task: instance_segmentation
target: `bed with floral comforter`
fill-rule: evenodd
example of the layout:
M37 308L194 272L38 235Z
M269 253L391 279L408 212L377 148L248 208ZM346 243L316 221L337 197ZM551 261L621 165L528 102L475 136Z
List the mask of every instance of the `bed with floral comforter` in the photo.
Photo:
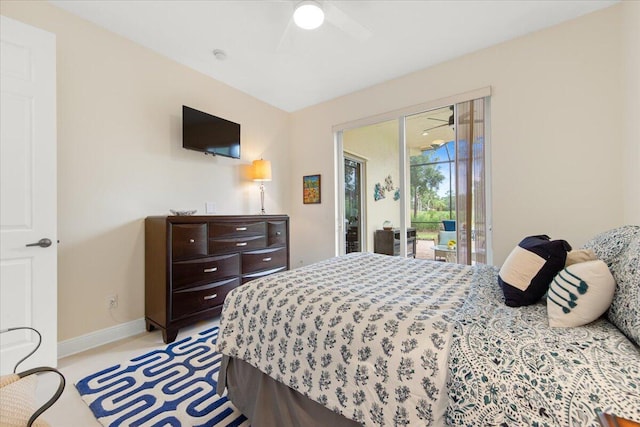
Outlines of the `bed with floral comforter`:
M610 412L640 422L640 349L605 317L585 326L573 328L549 328L544 301L529 307L507 308L497 281L498 268L482 265L468 266L363 253L354 253L248 283L231 292L225 301L217 350L227 358L243 360L265 375L348 419L367 426L597 426L597 411ZM606 262L620 285L610 311L615 313L631 338L640 322L640 227L593 241L598 256Z
M476 271L472 267L455 264L430 262L366 253L353 253L257 281L238 288L226 297L217 348L222 354L243 360L280 382L352 420L371 426L441 425L447 404L446 388L447 364L454 317L465 301Z

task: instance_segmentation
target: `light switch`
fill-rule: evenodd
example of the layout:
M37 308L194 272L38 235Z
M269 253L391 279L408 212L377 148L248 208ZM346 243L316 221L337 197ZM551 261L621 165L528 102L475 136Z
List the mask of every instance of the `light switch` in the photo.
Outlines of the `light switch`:
M208 214L215 214L216 212L215 203L213 202L205 202L205 213Z

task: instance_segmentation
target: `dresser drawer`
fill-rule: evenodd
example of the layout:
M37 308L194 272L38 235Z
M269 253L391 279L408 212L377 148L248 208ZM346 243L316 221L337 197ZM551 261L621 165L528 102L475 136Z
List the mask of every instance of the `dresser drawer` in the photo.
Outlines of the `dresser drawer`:
M174 262L172 274L174 290L198 284L204 282L212 282L232 276L236 276L240 274L240 256L237 252L233 254L223 255L214 257L202 258L184 261Z
M174 260L207 255L207 227L206 223L199 223L195 224L171 224L171 239L172 257Z
M236 223L215 223L217 222L210 223L209 237L214 238L237 236L246 236L265 235L265 221L258 221L260 222Z
M287 238L286 231L286 225L285 221L271 221L267 223L267 247L276 246L285 246Z
M257 236L251 236L231 238L218 238L209 240L209 252L212 254L216 254L249 250L263 248L265 247L266 239L265 235L259 235Z
M243 274L255 272L263 270L273 269L279 267L287 265L286 248L277 248L273 249L265 249L242 253L242 272Z
M285 265L273 269L256 272L243 275L242 278L242 284L244 284L252 280L263 277L271 275L279 272L286 271L287 267Z
M200 311L206 310L223 304L225 298L228 292L240 285L240 278L235 278L229 279L196 287L189 288L173 292L173 296L171 317L173 320L192 315Z

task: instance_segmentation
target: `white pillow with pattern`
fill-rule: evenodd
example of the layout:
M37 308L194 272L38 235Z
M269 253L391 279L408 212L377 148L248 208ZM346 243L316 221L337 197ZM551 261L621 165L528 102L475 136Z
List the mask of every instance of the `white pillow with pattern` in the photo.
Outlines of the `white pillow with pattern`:
M574 327L587 324L595 320L607 311L612 302L616 286L615 281L605 262L601 260L596 260L587 262L577 263L563 269L555 276L549 288L547 296L547 309L550 327Z

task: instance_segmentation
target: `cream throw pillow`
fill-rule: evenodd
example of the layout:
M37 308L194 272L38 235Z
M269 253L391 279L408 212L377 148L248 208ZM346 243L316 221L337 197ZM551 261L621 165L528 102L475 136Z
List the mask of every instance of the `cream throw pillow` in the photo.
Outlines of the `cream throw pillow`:
M607 311L612 301L616 286L615 281L606 264L601 260L597 260L574 264L561 270L552 281L547 296L547 308L550 327L573 327L587 324L595 320Z
M576 250L568 251L565 264L565 268L573 264L590 261L596 260L598 259L593 250L589 249L580 249Z
M35 397L37 385L37 375L31 375L20 379L17 374L10 374L0 378L0 423L2 427L22 427L26 426L29 419L38 408L35 401ZM38 427L47 427L50 425L44 421L42 415L35 420L33 426Z

